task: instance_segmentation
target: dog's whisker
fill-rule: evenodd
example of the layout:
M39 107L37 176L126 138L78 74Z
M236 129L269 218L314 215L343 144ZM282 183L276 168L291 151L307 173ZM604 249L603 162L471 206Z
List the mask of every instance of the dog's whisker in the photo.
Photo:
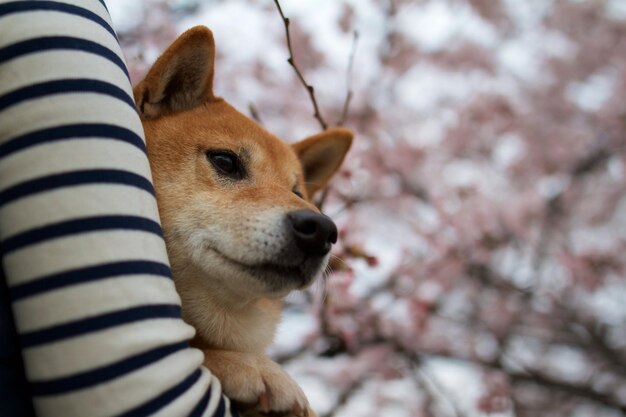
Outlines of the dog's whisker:
M321 279L318 285L318 286L320 293L319 293L322 303L325 302L325 301L328 296L328 281L326 277L322 280Z
M324 275L317 285L316 286L317 293L320 294L320 299L321 305L325 305L326 301L327 301L329 292L328 293L328 288L327 283L328 277L325 273ZM317 292L319 291L322 293Z
M343 266L347 266L348 265L344 260L342 257L335 255L332 254L330 255L333 260L340 262Z

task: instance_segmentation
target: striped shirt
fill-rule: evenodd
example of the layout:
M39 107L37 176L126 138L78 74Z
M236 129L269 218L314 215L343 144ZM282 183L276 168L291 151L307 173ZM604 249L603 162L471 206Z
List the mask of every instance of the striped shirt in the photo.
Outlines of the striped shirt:
M180 300L173 284L160 228L141 123L135 111L128 72L103 0L26 1L0 1L0 250L3 272L0 284L0 336L4 338L0 346L0 414L24 415L29 405L19 404L23 391L28 388L37 416L224 416L237 415L221 392L219 381L202 365L203 353L187 345L195 331L180 319ZM18 376L20 351L27 384Z

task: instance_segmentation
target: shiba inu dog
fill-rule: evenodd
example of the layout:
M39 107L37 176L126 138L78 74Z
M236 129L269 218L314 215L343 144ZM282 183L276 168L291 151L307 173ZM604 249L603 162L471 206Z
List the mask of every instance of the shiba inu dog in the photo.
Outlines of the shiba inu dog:
M192 344L205 352L205 365L220 379L225 393L245 408L248 416L263 413L303 416L314 416L302 389L264 353L272 341L281 313L281 299L291 291L307 287L326 267L331 246L337 239L337 227L310 202L311 197L328 183L340 166L353 141L351 132L344 129L330 129L292 145L285 143L236 110L213 92L215 47L211 31L199 25L182 34L158 59L142 82L134 88L134 96L146 135L148 151L164 234L176 287L182 299L183 318L198 331Z

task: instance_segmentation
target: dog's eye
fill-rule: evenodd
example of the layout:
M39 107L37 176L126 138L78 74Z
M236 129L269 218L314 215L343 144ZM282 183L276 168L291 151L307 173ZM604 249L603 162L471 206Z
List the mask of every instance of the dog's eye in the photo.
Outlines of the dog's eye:
M294 188L292 191L295 195L303 199L304 199L304 197L302 193L297 189Z
M234 153L227 151L211 151L206 154L208 159L216 170L221 174L234 179L242 179L244 176L244 171L240 160Z

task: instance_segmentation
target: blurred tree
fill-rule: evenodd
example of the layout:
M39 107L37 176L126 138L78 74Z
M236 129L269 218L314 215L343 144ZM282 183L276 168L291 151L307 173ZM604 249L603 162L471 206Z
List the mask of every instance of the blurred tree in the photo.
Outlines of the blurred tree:
M379 0L328 2L282 1L285 15L291 18L292 50L306 80L315 87L320 110L330 124L339 119L357 132L357 141L344 170L326 195L324 210L341 224L341 241L324 287L289 300L286 324L297 335L308 322L303 339L280 337L274 354L297 377L323 416L626 416L626 156L626 13L622 0L540 0L520 3L512 0ZM251 108L268 129L294 140L318 129L307 93L288 64L283 22L270 1L175 2L149 0L134 24L120 33L135 81L180 30L200 22L215 30L218 50L217 88L242 109ZM346 87L346 66L353 59L351 89ZM354 29L360 33L356 53L350 59ZM343 116L347 96L351 96L349 111Z

